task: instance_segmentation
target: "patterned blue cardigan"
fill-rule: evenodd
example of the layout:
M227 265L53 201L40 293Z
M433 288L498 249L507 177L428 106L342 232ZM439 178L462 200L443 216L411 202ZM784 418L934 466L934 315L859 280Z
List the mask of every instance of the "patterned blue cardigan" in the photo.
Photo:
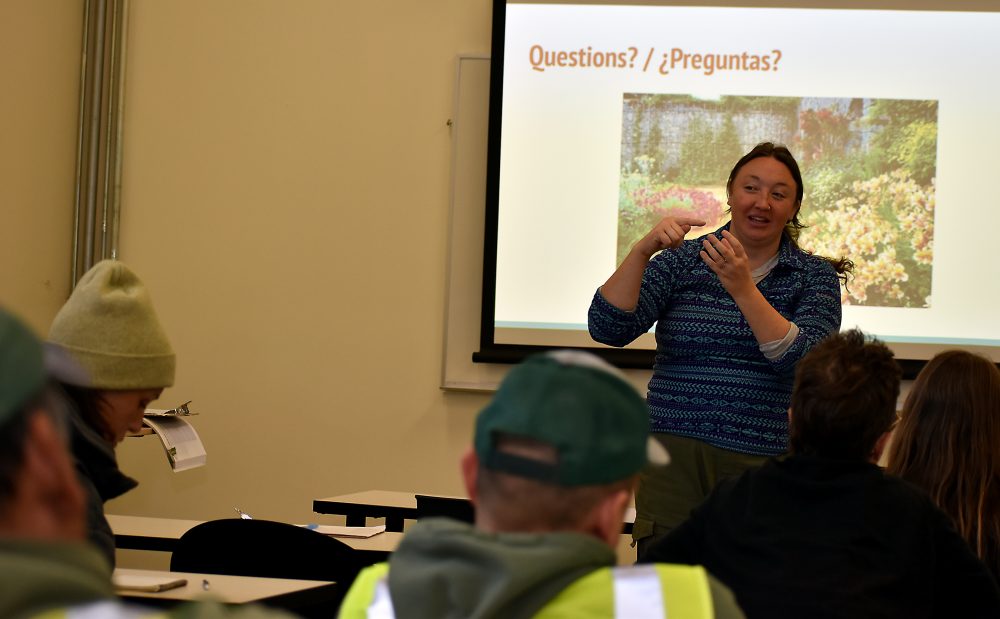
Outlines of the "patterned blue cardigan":
M699 256L702 238L686 241L680 248L659 252L645 268L637 307L632 313L615 308L597 291L589 309L588 324L591 336L598 342L623 347L656 325L657 352L647 395L653 432L691 437L727 450L758 455L776 455L786 452L788 433L787 415L796 362L816 343L841 327L840 283L831 263L794 248L785 236L781 241L777 265L757 286L763 295L780 314L797 325L800 334L782 355L772 361L765 357L737 305Z

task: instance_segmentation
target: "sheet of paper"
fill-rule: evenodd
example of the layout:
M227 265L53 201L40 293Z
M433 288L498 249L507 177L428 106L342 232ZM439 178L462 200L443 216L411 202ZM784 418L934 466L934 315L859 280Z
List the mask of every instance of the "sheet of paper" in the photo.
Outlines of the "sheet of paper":
M207 458L206 450L193 426L183 418L174 416L144 418L143 423L151 428L160 438L172 468L177 472L205 465Z
M368 526L351 526L329 525L320 525L310 524L308 525L298 525L324 534L336 537L369 538L385 531L386 525Z

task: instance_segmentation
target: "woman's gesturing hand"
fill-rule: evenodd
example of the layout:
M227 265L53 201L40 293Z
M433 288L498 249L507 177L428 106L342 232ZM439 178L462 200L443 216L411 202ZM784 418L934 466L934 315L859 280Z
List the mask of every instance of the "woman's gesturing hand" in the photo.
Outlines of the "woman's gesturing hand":
M637 307L644 271L651 257L661 250L679 247L683 242L685 234L693 227L706 225L704 221L691 217L665 217L645 236L635 244L618 268L600 289L601 293L608 302L619 309L630 312Z
M749 288L754 286L749 263L749 259L741 243L727 230L723 230L721 240L714 235L708 235L703 241L703 249L700 253L701 258L706 264L718 277L723 286L733 297Z
M634 249L643 254L647 259L656 253L664 249L679 247L683 243L685 235L693 228L706 225L705 221L692 217L668 217L663 218L652 230L635 245Z

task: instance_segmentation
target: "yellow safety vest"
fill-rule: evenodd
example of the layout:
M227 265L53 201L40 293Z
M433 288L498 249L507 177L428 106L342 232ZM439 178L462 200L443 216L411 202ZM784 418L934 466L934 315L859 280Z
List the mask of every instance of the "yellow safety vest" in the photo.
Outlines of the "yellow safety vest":
M570 619L603 618L630 619L710 619L714 617L712 598L707 574L702 567L670 564L653 564L598 569L572 583L554 598L536 614L536 619ZM361 572L343 603L339 615L341 619L396 619L388 589L388 564L384 563L370 567Z

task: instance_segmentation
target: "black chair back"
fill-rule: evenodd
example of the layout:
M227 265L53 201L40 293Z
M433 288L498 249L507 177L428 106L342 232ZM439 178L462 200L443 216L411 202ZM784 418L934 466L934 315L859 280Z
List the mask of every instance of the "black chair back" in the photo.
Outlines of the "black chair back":
M235 518L205 522L192 528L181 536L171 556L170 571L294 579L334 581L341 597L346 593L358 572L371 562L364 562L364 554L334 538L305 528L285 523L254 519L248 520Z

